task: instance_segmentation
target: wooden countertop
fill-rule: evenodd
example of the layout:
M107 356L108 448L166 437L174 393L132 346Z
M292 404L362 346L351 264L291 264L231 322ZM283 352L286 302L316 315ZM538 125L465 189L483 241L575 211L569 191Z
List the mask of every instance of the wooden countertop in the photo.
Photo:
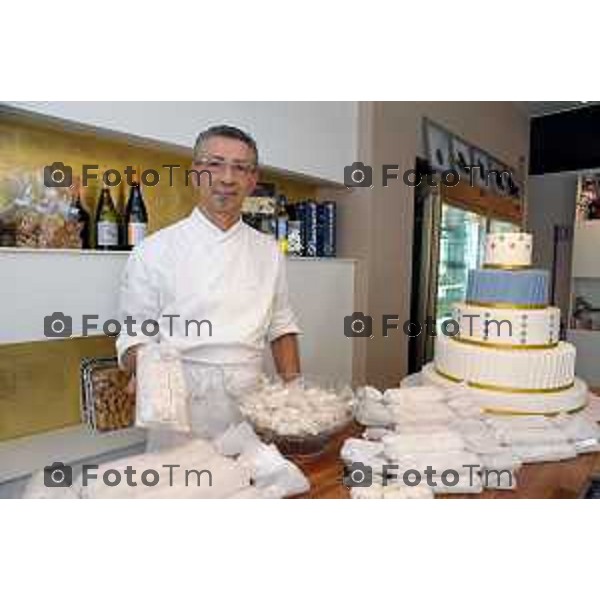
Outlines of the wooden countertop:
M576 499L583 491L590 476L600 474L600 452L587 455L582 455L573 460L524 466L517 475L517 489L513 491L502 491L490 490L478 495L448 495L443 497L450 498L515 499ZM352 427L335 438L321 456L315 459L293 458L294 462L302 469L311 482L311 490L298 498L325 499L350 499L349 490L342 485L343 464L339 457L339 452L345 438L360 435L360 427Z

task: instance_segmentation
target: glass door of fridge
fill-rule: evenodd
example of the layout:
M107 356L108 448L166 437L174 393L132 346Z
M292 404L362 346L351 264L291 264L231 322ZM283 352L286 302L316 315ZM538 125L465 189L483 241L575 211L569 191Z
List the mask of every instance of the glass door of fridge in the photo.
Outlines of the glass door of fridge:
M487 218L477 213L468 211L449 204L442 203L439 246L438 277L436 313L436 317L438 325L444 320L452 318L452 307L455 303L464 301L466 296L468 276L469 271L480 267L482 263L487 225Z

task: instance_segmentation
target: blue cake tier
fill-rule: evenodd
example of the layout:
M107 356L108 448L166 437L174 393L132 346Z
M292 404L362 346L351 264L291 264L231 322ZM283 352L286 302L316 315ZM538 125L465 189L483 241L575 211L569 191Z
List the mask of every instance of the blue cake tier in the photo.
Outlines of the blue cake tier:
M469 271L467 291L467 302L472 304L517 306L526 307L539 307L548 305L549 272L544 270L515 270L483 269Z

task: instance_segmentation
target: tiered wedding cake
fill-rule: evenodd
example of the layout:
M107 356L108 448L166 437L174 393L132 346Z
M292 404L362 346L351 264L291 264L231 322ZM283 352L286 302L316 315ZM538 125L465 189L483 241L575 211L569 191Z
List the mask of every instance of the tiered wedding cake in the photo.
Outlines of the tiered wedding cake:
M560 309L548 306L549 272L531 268L532 236L526 233L488 234L484 268L469 272L466 302L454 305L453 318L461 327L458 335L451 337L441 334L437 336L434 362L423 369L425 382L448 386L467 385L470 393L477 397L483 407L489 410L522 414L551 414L578 410L584 407L587 399L587 388L584 382L575 377L576 350L571 344L559 341L560 325Z

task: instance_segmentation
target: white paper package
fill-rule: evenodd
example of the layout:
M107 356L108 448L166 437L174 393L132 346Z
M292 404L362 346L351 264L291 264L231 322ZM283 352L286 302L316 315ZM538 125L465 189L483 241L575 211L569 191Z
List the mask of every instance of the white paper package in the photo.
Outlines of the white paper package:
M455 419L454 413L445 405L441 403L425 403L421 406L401 405L391 405L390 410L392 418L394 423L398 423L421 422L447 424Z
M519 430L544 430L555 429L553 419L543 416L529 415L527 416L492 416L485 419L486 423L496 431L501 432Z
M479 455L484 454L489 454L497 452L502 452L505 448L499 442L492 432L488 432L484 433L463 433L462 436L466 449Z
M566 435L562 431L555 427L540 429L511 429L495 430L496 437L500 442L507 445L516 446L530 445L535 446L545 446L567 444L568 440Z
M340 452L340 456L345 463L349 464L357 462L361 462L367 464L375 457L382 457L384 449L384 444L381 442L375 442L354 438L350 438L345 440Z
M568 443L561 443L549 445L513 445L511 449L516 458L523 463L558 462L558 461L567 460L577 457L577 453L574 446Z
M355 411L355 418L360 424L371 427L388 426L392 421L391 413L388 407L379 402L368 400L360 402Z
M476 453L482 465L482 469L518 471L522 466L521 460L513 453L512 449L506 447L490 452Z
M239 460L250 472L253 483L258 489L278 489L281 497L297 495L307 492L310 488L310 483L300 469L294 464L283 457L275 445L262 444L250 448L242 453Z
M579 415L570 416L570 414L556 417L555 422L556 426L560 428L566 436L569 441L574 444L578 453L583 453L594 452L600 450L600 428L598 424L583 416Z
M225 456L237 456L261 445L261 441L250 424L246 422L232 425L224 432L219 436L213 440L214 445L218 452Z
M439 477L442 472L452 470L459 472L465 471L478 472L481 467L481 461L477 455L466 451L444 451L440 452L405 454L390 462L397 466L396 474L401 474L409 470L415 470L424 475L426 469L430 468L436 471L436 477Z
M457 416L466 419L481 419L484 413L483 409L479 405L478 403L471 399L461 396L463 397L457 397L448 401L448 407L455 412Z
M427 434L393 434L383 438L384 450L386 456L391 459L398 459L406 455L413 455L419 453L454 452L466 449L462 436L448 429L446 433L441 433L435 436L431 436Z
M426 402L440 402L446 399L446 393L440 388L429 386L421 386L423 387L403 388L389 389L384 392L383 399L385 403L400 405L407 403L410 404L416 404Z
M433 492L428 486L423 484L413 487L391 484L385 486L379 483L375 483L368 487L359 487L351 488L350 493L352 499L360 499L362 500L373 499L428 500L435 498Z
M190 432L191 426L188 392L184 375L181 358L177 350L167 344L145 344L139 348L136 361L136 426L147 428L153 427L171 431Z
M456 486L445 486L443 483L439 483L436 487L432 488L435 495L446 494L444 495L453 494L471 494L476 495L482 493L484 488L481 479L479 475L467 476L463 475Z

